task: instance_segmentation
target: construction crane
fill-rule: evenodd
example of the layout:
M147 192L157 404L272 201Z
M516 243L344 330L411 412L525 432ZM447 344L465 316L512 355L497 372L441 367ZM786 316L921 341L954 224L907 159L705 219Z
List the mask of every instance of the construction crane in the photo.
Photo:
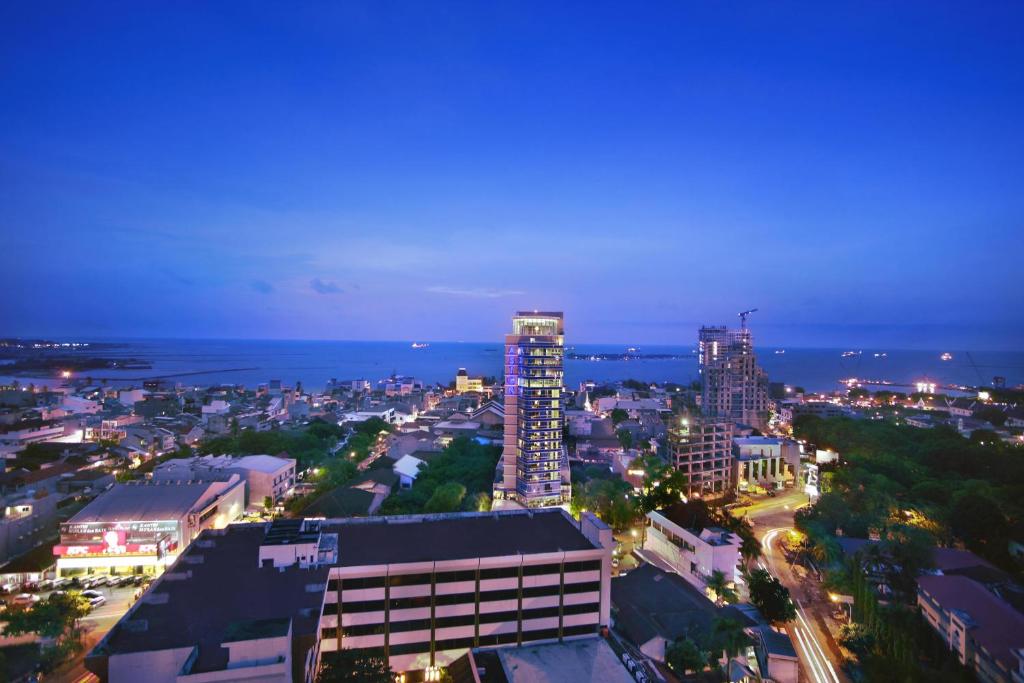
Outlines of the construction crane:
M741 318L741 329L746 329L746 320L748 315L758 311L758 308L754 308L746 311L741 312L737 315Z

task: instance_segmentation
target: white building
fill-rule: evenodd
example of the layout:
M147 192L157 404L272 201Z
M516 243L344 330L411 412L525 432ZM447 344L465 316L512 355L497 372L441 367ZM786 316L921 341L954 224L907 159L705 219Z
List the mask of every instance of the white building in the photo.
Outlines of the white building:
M297 460L290 458L283 458L269 455L227 456L209 456L173 459L158 465L153 472L153 480L181 481L198 480L209 481L226 480L232 475L239 475L245 482L247 490L247 505L251 507L262 507L267 496L276 502L286 495L295 485Z
M688 529L672 519L673 512L666 510L647 513L648 525L643 546L645 550L651 551L666 562L685 579L700 590L705 592L707 579L715 571L721 571L728 581L734 583L739 579L739 571L741 539L735 534L719 527L709 527L702 529Z
M794 482L799 476L800 453L798 444L792 440L776 437L751 436L733 438L734 481L739 491L747 491L755 487L770 489L782 488L784 482Z

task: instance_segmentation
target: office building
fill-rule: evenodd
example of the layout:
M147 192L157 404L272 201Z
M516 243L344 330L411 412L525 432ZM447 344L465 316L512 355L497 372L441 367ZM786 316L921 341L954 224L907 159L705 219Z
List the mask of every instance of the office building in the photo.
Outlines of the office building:
M738 330L730 330L724 326L700 327L698 343L698 359L701 378L701 409L704 416L731 420L761 429L767 424L769 414L768 383L767 374L757 363L750 330L744 326Z
M203 529L223 527L240 517L244 511L245 484L238 475L232 475L226 481L194 482L162 481L124 483L116 485L93 500L67 522L60 525L60 543L54 546L58 576L71 576L79 574L158 574L177 557Z
M561 312L519 312L513 317L513 334L506 335L504 365L504 448L494 489L494 499L499 500L513 500L525 506L557 505L570 497L567 455L562 442L563 415L563 372L564 338L563 317Z
M386 657L391 668L408 682L424 680L424 672L445 668L475 648L563 642L595 637L609 622L611 554L614 544L610 528L588 512L578 522L560 509L326 520L279 520L269 524L240 524L204 533L107 635L86 659L88 669L111 683L140 680L183 683L206 681L308 681L339 649L353 649Z
M730 421L688 416L680 418L669 430L669 448L671 464L687 476L687 495L691 497L714 498L722 496L732 489L733 453L732 449L733 425Z
M456 375L455 382L455 390L457 394L474 393L483 393L484 389L483 381L483 377L470 377L465 368L459 368Z

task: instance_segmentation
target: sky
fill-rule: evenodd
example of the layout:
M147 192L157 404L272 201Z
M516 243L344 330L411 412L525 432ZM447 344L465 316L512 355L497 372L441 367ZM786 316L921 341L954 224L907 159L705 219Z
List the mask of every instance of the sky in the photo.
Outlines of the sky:
M1024 349L1024 297L1019 270L1024 238L1024 3L1005 3L407 2L11 3L0 11L0 336L499 340L518 309L565 310L567 339L580 342L693 344L699 323L735 324L737 312L757 307L750 321L762 343L799 346L889 345L905 348Z

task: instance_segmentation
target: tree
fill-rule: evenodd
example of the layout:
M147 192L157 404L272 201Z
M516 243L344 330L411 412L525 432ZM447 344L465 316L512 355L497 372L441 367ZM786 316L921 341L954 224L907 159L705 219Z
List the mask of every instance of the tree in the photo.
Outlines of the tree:
M617 437L621 446L624 451L629 450L633 444L633 436L632 432L626 429L619 429L617 432Z
M272 497L268 495L264 497L263 502L263 506L265 511L269 511L273 508L274 502Z
M322 665L317 677L317 683L394 683L394 675L384 657L363 653L359 651L348 649L342 649L324 657Z
M5 615L6 625L4 629L5 635L14 636L35 633L44 638L56 639L55 645L44 648L41 654L41 661L44 671L51 671L71 655L81 650L81 630L77 622L89 613L90 607L89 602L76 591L65 593L54 593L47 599L27 608L17 608L9 610Z
M744 630L743 624L736 619L729 617L716 617L712 624L712 639L716 647L721 649L726 659L730 659L738 655L741 650L750 642Z
M456 482L450 482L437 487L432 495L425 504L424 511L429 513L446 512L452 512L456 511L460 508L462 501L466 494L466 487L460 483Z
M954 534L963 540L967 547L984 555L988 551L997 550L991 547L996 545L1000 551L1005 549L1006 544L1005 540L1008 535L1008 523L996 502L986 496L976 493L966 493L956 500L950 513L951 527Z
M665 508L680 502L686 493L687 479L685 474L671 466L660 458L652 454L645 454L635 460L634 467L640 467L645 472L638 503L638 514L645 515L651 511Z
M781 623L790 621L796 618L796 611L788 590L779 580L771 576L766 570L758 568L750 572L749 589L751 602L756 606L764 617L771 623Z
M714 593L716 605L720 606L724 603L735 603L738 599L738 595L736 591L730 584L730 582L722 571L715 569L705 580L706 588Z
M617 425L622 422L628 419L628 414L626 410L618 408L614 408L610 413L610 417L614 425L618 426Z
M702 651L690 638L677 640L666 647L665 660L669 667L679 674L684 675L688 672L693 671L698 672L703 670L707 659L707 653Z

